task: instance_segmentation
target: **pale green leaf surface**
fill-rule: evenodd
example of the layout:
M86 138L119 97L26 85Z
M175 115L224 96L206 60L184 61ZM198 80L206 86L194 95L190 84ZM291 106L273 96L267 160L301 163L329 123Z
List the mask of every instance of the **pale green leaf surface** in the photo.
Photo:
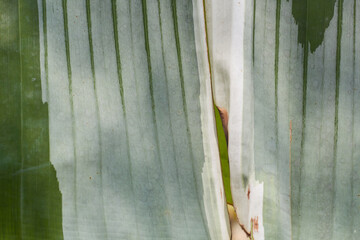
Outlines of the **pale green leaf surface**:
M359 182L358 129L359 112L357 105L359 101L359 51L358 47L359 27L359 5L358 1L326 1L286 0L268 1L250 0L228 3L234 5L231 15L231 21L224 22L231 25L231 33L224 36L219 33L225 16L215 14L210 21L218 23L217 27L208 28L210 38L216 36L218 42L230 35L232 44L223 45L212 42L209 46L220 49L212 52L212 73L224 67L216 61L216 51L230 52L231 63L223 61L228 79L221 79L214 73L215 86L225 84L230 83L230 97L228 101L229 109L229 158L230 162L232 195L240 222L249 230L250 220L246 212L251 213L252 191L250 193L250 202L245 197L247 181L251 189L251 182L255 179L263 182L263 213L264 239L358 239L360 213ZM218 2L210 1L215 6ZM213 94L218 94L216 87ZM222 99L220 94L215 99Z
M47 65L47 77L50 131L50 159L56 169L63 200L63 220L64 238L71 239L224 239L229 237L227 218L215 134L215 130L209 86L201 89L203 82L210 79L200 77L196 55L192 3L188 1L96 1L65 1L45 1L42 23L46 23L45 61Z
M218 150L208 65L206 59L203 39L197 34L205 28L201 2L166 0L153 1L141 0L122 1L118 0L48 0L18 1L0 0L0 51L1 110L0 169L0 239L7 239L229 239L229 225Z

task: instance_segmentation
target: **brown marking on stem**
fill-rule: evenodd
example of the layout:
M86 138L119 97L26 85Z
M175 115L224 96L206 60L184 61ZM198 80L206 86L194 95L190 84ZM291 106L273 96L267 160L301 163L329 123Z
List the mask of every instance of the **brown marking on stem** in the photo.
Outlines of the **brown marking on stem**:
M250 195L251 191L250 190L250 185L248 188L247 194L247 198L250 199Z
M256 218L251 218L251 222L253 223L253 227L254 231L258 232L259 228L258 217L254 217Z

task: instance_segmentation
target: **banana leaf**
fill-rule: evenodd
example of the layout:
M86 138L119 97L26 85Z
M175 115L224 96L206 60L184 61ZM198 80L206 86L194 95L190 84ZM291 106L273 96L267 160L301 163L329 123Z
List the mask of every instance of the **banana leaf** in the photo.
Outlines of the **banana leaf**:
M217 145L215 122L207 62L197 58L197 54L203 56L202 50L195 45L203 8L189 0L182 1L168 0L155 1L139 0L124 1L116 0L1 0L0 48L1 52L1 133L0 206L0 239L230 239L229 224Z
M229 110L229 155L232 195L239 222L248 233L253 230L255 239L359 239L360 229L360 180L359 176L360 164L358 145L360 144L359 131L359 106L360 98L359 59L360 51L358 42L359 36L359 3L355 0L348 1L296 0L290 1L280 0L266 1L254 0L221 2L223 1L206 1L210 59L214 86L215 104ZM217 53L225 53L225 58Z
M0 0L0 117L1 125L0 152L0 239L230 239L230 232L226 201L231 196L239 223L252 239L359 239L360 229L359 125L360 121L359 37L360 5L356 0L255 0L233 1L206 0L16 0ZM219 116L213 105L213 100L217 107L229 111L228 150L230 173L223 161L226 155L217 145L224 146L224 137L215 123ZM228 187L230 179L231 195Z

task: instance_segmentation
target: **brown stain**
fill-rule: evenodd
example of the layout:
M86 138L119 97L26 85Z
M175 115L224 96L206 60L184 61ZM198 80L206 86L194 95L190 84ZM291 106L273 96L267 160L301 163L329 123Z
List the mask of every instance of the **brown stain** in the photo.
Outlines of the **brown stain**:
M220 190L221 199L223 199L223 195L221 187Z
M89 179L91 180L92 178L90 175Z
M253 230L256 232L258 232L259 228L258 217L254 217L256 218L251 218L251 222L253 223Z
M251 191L250 190L250 185L248 188L247 194L247 198L250 199L250 195Z

